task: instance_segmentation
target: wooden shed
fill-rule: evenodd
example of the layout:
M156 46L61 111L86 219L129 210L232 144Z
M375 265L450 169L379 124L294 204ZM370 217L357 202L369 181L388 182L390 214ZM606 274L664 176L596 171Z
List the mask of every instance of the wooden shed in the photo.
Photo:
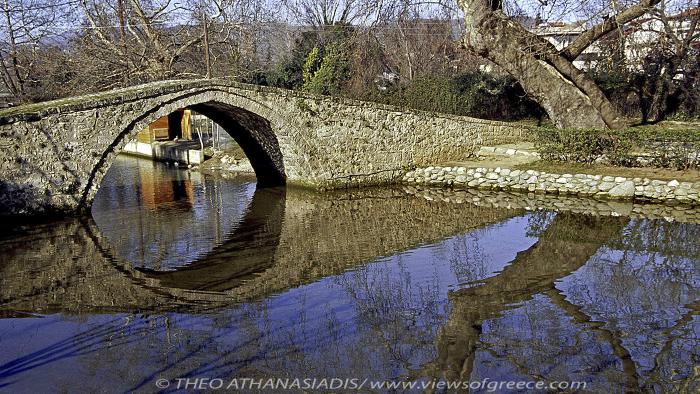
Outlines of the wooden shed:
M191 116L191 111L187 109L183 109L174 112L166 116L160 118L153 122L145 129L138 133L137 138L138 142L150 143L157 141L168 141L177 138L180 140L192 140L192 134L190 122Z

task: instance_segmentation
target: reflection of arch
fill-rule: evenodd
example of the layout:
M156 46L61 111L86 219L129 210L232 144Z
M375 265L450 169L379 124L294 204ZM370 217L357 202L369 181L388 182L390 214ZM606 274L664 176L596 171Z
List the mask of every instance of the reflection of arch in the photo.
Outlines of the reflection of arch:
M157 280L161 287L206 291L225 291L236 287L244 280L254 274L272 266L280 237L285 208L285 188L266 188L256 190L245 217L237 231L233 233L230 239L193 264L176 270L163 272L136 268L147 278Z
M272 186L283 185L286 181L286 176L281 149L274 130L286 126L286 120L279 117L274 110L250 99L227 92L213 89L190 93L173 98L168 98L151 108L135 112L137 116L127 122L123 129L119 131L114 140L102 154L91 172L79 203L81 210L88 207L113 160L127 142L134 138L138 132L156 120L182 108L190 108L212 119L228 132L239 144L249 159L261 186Z
M84 223L72 236L74 240L56 256L53 242L31 243L32 247L52 251L52 259L60 261L70 273L97 270L88 282L61 278L62 283L69 283L68 290L58 294L53 283L26 283L29 292L17 298L17 289L0 289L0 302L4 294L9 296L18 310L35 310L18 305L48 305L57 310L161 310L174 303L189 311L200 311L205 307L250 301L306 284L326 276L339 274L353 267L407 250L434 243L456 234L462 234L472 229L496 223L522 213L516 210L500 211L477 207L443 203L437 204L424 199L410 198L395 190L377 189L320 195L300 190L294 191L265 188L256 191L246 213L241 216L246 223L225 243L185 269L167 273L135 269L133 264L119 258L113 247L90 218L84 218ZM23 259L10 259L9 265L22 269L43 262L29 248ZM245 242L258 242L262 247L249 255L239 246ZM58 239L66 231L56 225L57 234L49 239ZM92 251L72 250L86 244ZM426 222L424 218L428 216L436 220ZM85 299L93 299L87 305Z
M116 182L105 179L96 195L92 205L92 216L102 235L112 246L116 256L130 262L135 266L163 270L186 265L201 258L227 239L244 218L257 188L248 178L245 182L227 182L204 176L199 172L178 171L147 159L120 157L113 162L107 178L124 180ZM113 207L118 201L118 208Z

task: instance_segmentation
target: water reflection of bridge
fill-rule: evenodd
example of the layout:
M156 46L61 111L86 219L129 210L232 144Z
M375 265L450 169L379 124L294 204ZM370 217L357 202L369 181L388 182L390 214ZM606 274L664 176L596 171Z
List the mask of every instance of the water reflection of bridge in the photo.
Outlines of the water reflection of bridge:
M227 236L227 241L215 247L195 261L171 271L158 271L125 262L91 219L73 220L32 228L23 236L0 241L7 259L0 267L0 309L24 311L45 311L60 310L73 312L160 309L175 301L186 307L247 301L283 291L423 244L428 244L521 214L521 210L508 210L430 201L407 196L399 190L381 189L336 193L321 195L294 189L269 188L256 191ZM539 242L530 250L524 252L498 276L487 280L484 285L451 294L458 307L460 298L486 300L501 306L515 303L538 293L540 284L550 291L554 282L579 268L603 245L638 244L639 248L664 254L700 258L700 252L694 243L678 242L698 234L680 234L677 226L665 226L663 222L635 222L631 226L657 226L652 230L665 240L643 238L649 231L621 231L624 226L618 218L598 218L571 214L558 216L544 232ZM590 223L591 228L578 229L576 223ZM127 225L122 232L132 231ZM110 238L126 235L112 234Z
M205 177L200 172L179 171L149 160L126 157L119 157L110 169L111 174L101 186L92 209L93 218L102 235L113 248L116 258L122 258L135 266L148 269L165 270L181 267L204 256L215 246L224 243L241 223L252 199L255 189L255 182L228 182L220 179Z
M173 271L161 272L136 268L119 258L92 220L70 221L30 229L24 236L0 241L8 257L1 266L0 309L39 312L61 311L81 313L86 312L172 309L173 303L189 310L255 299L350 269L364 263L483 226L499 222L520 212L430 202L424 199L408 198L399 190L367 190L319 195L306 191L269 188L256 191L241 223L226 242L195 262ZM71 241L58 248L66 239Z
M338 273L376 259L504 220L521 212L429 201L390 190L346 192L325 196L284 189L260 189L248 205L242 224L226 243L213 249L203 258L178 270L166 272L138 270L118 259L91 222L67 222L33 230L19 240L0 241L0 246L8 251L9 262L0 265L0 310L46 312L170 311L177 309L196 312L238 301L256 299ZM468 381L474 377L489 325L536 298L544 299L566 318L610 348L613 361L604 354L593 361L613 371L619 362L628 392L637 392L648 388L643 380L673 366L672 362L660 361L651 371L643 370L639 359L633 357L635 343L607 319L602 318L589 305L567 298L557 285L593 260L602 249L636 250L698 261L697 246L688 245L687 239L696 239L698 227L691 225L668 226L658 221L631 221L625 218L601 218L578 214L548 215L537 230L538 242L521 252L497 275L449 293L450 312L436 339L437 356L413 371L412 377L435 377ZM535 376L560 360L527 360L542 344L533 338L516 338L528 349L520 354L502 356L523 370L523 375ZM678 297L687 313L675 317L662 338L668 344L678 339L671 332L690 324L699 312L698 305ZM544 325L555 332L543 334L546 340L559 341L563 331L554 325ZM664 345L655 357L672 353L671 346ZM563 347L554 357L565 357L567 349ZM63 248L56 248L57 243L72 240Z

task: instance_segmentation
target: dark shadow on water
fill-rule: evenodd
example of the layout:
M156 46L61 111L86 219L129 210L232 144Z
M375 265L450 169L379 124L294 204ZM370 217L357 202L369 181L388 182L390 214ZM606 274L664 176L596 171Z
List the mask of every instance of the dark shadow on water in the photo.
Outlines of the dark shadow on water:
M118 334L120 329L116 320L110 323L105 323L90 330L60 341L41 349L0 365L0 382L14 375L68 358L89 354L98 351L106 346L103 342L103 336ZM138 340L134 338L120 343L124 345Z

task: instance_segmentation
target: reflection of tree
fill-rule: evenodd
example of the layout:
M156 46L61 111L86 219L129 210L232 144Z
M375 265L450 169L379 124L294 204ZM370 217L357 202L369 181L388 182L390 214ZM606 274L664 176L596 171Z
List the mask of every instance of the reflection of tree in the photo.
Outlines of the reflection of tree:
M484 263L484 255L478 242L483 233L480 229L476 231L456 238L453 243L453 247L449 259L451 269L460 283L467 283L476 281L487 276L487 269Z
M599 340L595 333L580 329L574 322L546 297L539 293L521 306L504 312L501 317L484 321L471 379L480 380L486 377L496 379L508 376L512 379L552 381L577 380L587 380L592 376L596 377L595 381L596 387L587 387L594 392L601 387L606 387L605 382L617 382L623 380L616 368L616 358L609 354L609 344ZM497 368L489 367L495 364Z
M547 229L552 220L556 215L555 213L548 211L544 211L540 210L531 213L528 217L528 225L527 232L528 236L536 237L540 237Z
M639 259L643 255L647 260L645 267L654 267L660 271L677 274L683 271L688 259L695 260L700 260L700 243L691 241L700 239L700 226L696 224L670 222L659 220L638 220L631 220L623 232L608 243L611 248L624 251L627 255L627 260Z
M553 290L557 279L563 278L583 265L596 253L600 246L623 228L625 221L617 218L598 218L574 214L559 214L551 222L536 244L529 249L518 254L515 260L498 275L485 280L479 285L450 293L449 297L452 305L452 312L448 321L443 327L438 338L438 357L432 362L426 365L419 375L440 376L450 380L470 380L475 355L484 320L498 318L502 313L515 305L531 299L534 295Z
M673 230L664 224L645 221L641 223L631 222L620 235L607 243L615 249L604 249L599 258L569 277L562 285L568 295L567 299L592 321L605 322L604 329L620 340L618 344L626 349L630 355L627 360L621 355L613 342L613 349L622 361L623 369L630 378L633 370L637 385L643 390L675 391L679 387L692 381L697 371L692 368L698 361L697 345L699 336L696 331L698 310L697 303L698 289L694 287L698 273L697 259L693 254L693 247L673 248L673 244L679 245L679 240L672 241L668 236L692 233L698 230L686 225ZM670 245L662 245L659 241L664 239L674 242ZM635 234L638 230L644 234Z
M353 305L360 330L366 338L361 341L367 344L373 343L385 356L391 365L400 365L405 371L418 360L425 359L426 353L430 352L432 346L431 339L436 335L436 329L444 320L442 313L444 305L440 298L440 288L437 273L433 273L433 278L424 284L416 283L406 266L401 255L395 258L395 264L376 263L338 278L338 282L353 301Z
M625 386L628 391L638 392L640 388L639 383L639 375L635 364L629 352L625 347L618 333L612 332L605 328L604 323L596 322L589 316L585 313L581 307L571 304L562 294L555 289L549 289L545 294L552 303L563 311L574 320L575 323L584 325L590 330L597 334L602 341L610 345L615 355L621 362L626 379Z
M685 305L695 298L692 284L697 276L697 269L692 268L697 260L692 246L672 249L662 242L683 235L694 234L698 229L688 225L678 227L646 221L628 223L626 219L593 217L574 214L559 214L552 220L541 214L529 223L530 233L539 234L540 240L527 251L519 253L515 260L497 276L481 281L477 286L449 293L453 311L437 337L438 357L418 371L411 373L413 377L439 377L451 380L476 379L472 376L478 349L484 352L480 358L505 361L515 372L531 379L544 380L565 380L572 377L573 370L592 371L603 380L623 383L626 391L637 392L654 388L664 391L693 391L698 372L691 367L698 364L693 346L697 347L697 302ZM567 288L565 296L554 284L564 277ZM646 353L652 353L653 369L639 356ZM622 379L615 377L614 360L621 366ZM620 251L609 251L604 245L615 245ZM605 358L606 349L610 349L615 359ZM675 239L675 245L683 245L688 239ZM504 364L499 371L504 374L507 369Z
M698 326L696 321L700 315L700 301L696 301L691 304L685 306L688 310L673 326L666 329L662 336L667 338L654 357L654 366L647 374L650 382L665 385L664 392L697 392L700 387L700 358L693 351L697 352L700 340L700 333L696 332ZM692 368L685 379L676 379L678 372L682 368ZM675 350L673 346L682 341L688 342L687 347ZM690 354L690 359L686 359L686 354ZM680 368L673 368L679 364ZM678 352L674 354L674 350Z

